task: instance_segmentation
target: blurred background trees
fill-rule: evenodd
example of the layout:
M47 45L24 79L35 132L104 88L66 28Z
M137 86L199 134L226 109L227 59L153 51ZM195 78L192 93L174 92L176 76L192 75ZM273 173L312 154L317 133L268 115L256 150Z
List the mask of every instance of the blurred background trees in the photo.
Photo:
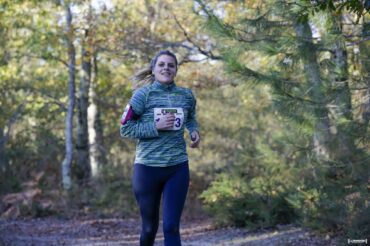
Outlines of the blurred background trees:
M204 206L219 223L258 228L297 221L322 230L334 229L353 236L365 235L369 227L369 133L370 101L369 74L369 16L365 1L348 1L344 4L331 1L326 5L312 1L184 1L161 0L119 1L52 1L0 0L0 7L0 113L0 193L3 199L0 207L4 217L39 216L54 214L94 214L98 216L136 216L137 210L131 191L130 180L136 142L120 139L118 131L120 116L135 87L128 79L133 73L147 64L158 50L169 49L177 54L180 63L177 85L192 88L197 98L202 144L199 149L189 150L192 178L185 214L191 217L201 216ZM23 198L15 199L21 193Z

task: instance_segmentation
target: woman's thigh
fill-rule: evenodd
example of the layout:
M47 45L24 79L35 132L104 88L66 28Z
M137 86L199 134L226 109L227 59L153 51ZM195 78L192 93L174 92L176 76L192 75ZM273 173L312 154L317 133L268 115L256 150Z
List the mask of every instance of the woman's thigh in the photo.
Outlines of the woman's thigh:
M173 175L169 178L165 184L163 192L163 214L164 226L168 225L175 226L179 224L182 212L186 198L188 190L189 184L189 169L188 164L183 164Z

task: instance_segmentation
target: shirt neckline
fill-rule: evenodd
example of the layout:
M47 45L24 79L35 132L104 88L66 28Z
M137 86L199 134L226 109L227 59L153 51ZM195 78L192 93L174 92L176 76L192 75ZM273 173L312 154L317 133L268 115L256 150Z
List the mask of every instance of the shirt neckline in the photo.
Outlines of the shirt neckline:
M168 91L172 89L176 86L175 82L172 82L168 84L164 84L158 81L154 81L153 84L154 88L159 89L165 90Z

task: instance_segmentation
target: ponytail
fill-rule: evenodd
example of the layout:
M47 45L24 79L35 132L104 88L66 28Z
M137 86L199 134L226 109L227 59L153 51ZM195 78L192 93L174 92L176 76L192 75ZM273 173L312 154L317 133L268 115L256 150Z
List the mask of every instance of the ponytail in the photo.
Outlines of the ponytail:
M133 83L135 89L136 88L141 87L147 84L150 84L154 82L155 78L153 74L152 75L152 70L151 66L149 66L142 69L137 72L130 78Z

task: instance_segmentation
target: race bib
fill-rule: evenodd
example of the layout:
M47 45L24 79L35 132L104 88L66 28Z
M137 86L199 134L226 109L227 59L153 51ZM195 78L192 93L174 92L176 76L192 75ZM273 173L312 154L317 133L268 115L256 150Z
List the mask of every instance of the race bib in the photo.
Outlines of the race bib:
M166 130L177 130L181 129L182 126L184 121L184 112L182 108L154 108L154 120L157 121L162 117L167 114L171 113L175 115L175 121L173 127Z

